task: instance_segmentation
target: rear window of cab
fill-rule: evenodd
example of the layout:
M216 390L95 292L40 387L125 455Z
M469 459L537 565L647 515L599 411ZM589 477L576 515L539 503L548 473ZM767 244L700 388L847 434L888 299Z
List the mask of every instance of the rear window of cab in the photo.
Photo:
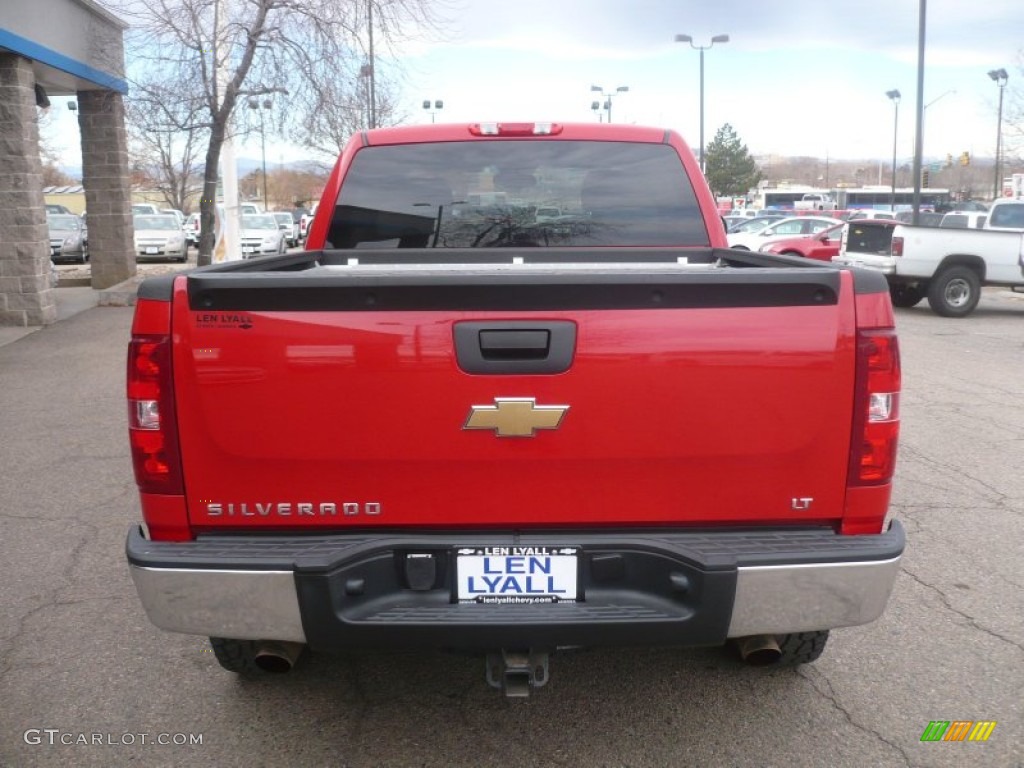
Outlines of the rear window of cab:
M667 145L623 142L504 140L498 141L442 142L365 148L356 154L344 180L327 237L327 247L345 248L429 247L433 248L603 246L709 246L709 236L691 183L675 150Z

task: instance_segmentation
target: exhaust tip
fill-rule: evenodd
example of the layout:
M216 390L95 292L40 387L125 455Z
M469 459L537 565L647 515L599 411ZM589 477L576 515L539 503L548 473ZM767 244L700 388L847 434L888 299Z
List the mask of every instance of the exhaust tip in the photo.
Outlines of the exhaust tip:
M278 641L268 641L260 644L254 658L255 665L262 671L273 674L283 674L289 672L295 665L305 646L301 643Z
M757 635L740 638L736 641L742 660L752 666L769 666L778 662L783 654L774 635Z

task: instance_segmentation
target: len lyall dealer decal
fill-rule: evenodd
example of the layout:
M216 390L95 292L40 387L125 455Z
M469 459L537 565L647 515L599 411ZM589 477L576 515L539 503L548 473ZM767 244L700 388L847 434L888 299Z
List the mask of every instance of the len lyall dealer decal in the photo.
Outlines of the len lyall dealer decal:
M196 326L200 328L218 328L222 329L231 328L249 329L253 327L253 320L251 316L245 313L239 312L199 312L195 314Z

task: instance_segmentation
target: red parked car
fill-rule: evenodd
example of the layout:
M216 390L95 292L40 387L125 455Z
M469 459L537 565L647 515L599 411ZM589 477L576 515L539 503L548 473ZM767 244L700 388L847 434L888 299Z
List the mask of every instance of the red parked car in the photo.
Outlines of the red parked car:
M764 252L805 257L829 262L839 251L844 224L838 224L812 235L807 235L774 242L765 245L760 250Z

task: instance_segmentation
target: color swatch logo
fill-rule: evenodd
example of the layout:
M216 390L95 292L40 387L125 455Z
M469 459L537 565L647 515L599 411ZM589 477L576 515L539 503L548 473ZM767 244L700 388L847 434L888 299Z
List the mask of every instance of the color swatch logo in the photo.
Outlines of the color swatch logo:
M925 729L920 738L921 742L948 741L978 741L983 742L988 740L996 725L997 721L931 721Z

